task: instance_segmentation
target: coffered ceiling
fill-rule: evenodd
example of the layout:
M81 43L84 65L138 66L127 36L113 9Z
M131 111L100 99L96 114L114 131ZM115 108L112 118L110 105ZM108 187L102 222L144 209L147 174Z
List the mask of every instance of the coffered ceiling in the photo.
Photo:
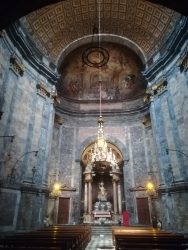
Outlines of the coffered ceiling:
M49 5L31 13L21 19L21 23L24 30L26 31L37 46L41 50L55 62L57 62L64 48L76 40L80 39L85 36L92 35L94 24L98 27L99 15L99 7L100 9L100 29L101 33L110 34L123 37L130 40L138 45L147 59L148 59L164 44L182 15L161 5L154 4L150 2L142 0L70 0L68 1L61 1L55 4Z

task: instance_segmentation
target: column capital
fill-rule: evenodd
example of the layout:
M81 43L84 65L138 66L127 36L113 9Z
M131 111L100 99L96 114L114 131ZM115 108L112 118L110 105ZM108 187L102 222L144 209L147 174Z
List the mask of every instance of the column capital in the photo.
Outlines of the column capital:
M118 182L120 179L119 175L115 174L113 174L112 177L112 182Z
M90 173L84 173L85 177L84 182L92 182L93 181L92 174Z

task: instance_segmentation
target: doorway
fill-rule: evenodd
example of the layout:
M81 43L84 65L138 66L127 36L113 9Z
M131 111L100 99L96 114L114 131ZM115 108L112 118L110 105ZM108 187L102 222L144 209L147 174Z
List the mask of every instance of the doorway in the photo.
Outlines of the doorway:
M146 197L142 198L136 198L137 204L137 209L138 219L138 223L141 225L150 225L151 223L150 219L149 206L148 198Z
M60 197L59 200L58 214L58 218L57 223L60 224L68 224L69 222L69 212L70 202L70 198L64 198Z

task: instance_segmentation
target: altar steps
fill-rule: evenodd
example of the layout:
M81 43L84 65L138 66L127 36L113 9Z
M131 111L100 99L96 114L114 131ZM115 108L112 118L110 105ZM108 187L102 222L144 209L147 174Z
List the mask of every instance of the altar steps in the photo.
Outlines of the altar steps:
M96 226L91 226L92 237L93 236L100 236L104 235L105 236L112 237L112 227L108 225L103 226L101 225L94 225Z
M86 250L113 250L116 248L113 246L112 237L112 227L109 225L92 225L91 228L91 233L92 235L91 240L88 245L85 249Z

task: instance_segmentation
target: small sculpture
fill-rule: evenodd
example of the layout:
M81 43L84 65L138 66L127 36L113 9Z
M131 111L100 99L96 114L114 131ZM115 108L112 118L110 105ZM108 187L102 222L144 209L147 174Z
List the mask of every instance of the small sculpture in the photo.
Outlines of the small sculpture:
M91 165L93 164L89 163L88 164L85 169L86 172L88 172L92 171L93 166Z
M99 183L99 188L98 197L99 201L107 201L107 192L104 186L104 183L102 182Z

